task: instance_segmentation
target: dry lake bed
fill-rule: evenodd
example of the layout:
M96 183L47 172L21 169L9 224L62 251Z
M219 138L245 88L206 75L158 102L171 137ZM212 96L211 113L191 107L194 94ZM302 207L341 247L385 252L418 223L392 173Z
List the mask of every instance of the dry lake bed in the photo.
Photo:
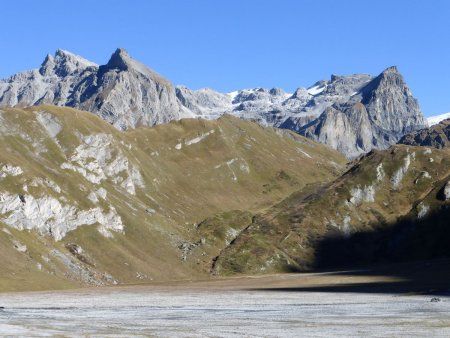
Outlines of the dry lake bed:
M288 337L310 336L315 337L398 337L405 336L450 337L450 298L445 290L428 289L426 293L409 293L404 290L417 282L396 276L359 273L288 274L253 278L233 278L214 281L160 283L152 285L44 292L0 293L0 336L55 336L124 337L141 336L172 337Z

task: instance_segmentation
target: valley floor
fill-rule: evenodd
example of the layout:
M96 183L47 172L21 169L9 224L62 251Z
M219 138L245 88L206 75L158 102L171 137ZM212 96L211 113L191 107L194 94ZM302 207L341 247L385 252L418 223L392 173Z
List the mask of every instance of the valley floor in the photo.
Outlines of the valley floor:
M450 285L448 281L449 259L415 263L399 264L368 270L302 274L293 274L223 279L210 281L180 282L147 285L48 292L0 293L0 334L7 335L124 336L202 337L206 336L223 337L274 337L313 336L318 337L341 336L450 336Z

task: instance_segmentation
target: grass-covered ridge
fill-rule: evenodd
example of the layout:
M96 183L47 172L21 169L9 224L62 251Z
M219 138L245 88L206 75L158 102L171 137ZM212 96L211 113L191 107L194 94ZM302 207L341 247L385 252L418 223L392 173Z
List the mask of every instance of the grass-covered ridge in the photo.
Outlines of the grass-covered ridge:
M290 271L305 271L322 266L335 267L335 263L351 265L381 262L389 257L425 259L444 253L446 249L430 249L444 241L440 236L442 229L437 227L447 214L450 206L450 199L444 196L445 187L450 185L450 154L448 149L441 150L424 147L398 145L384 151L373 151L351 165L349 170L331 183L307 186L292 195L277 205L254 217L253 221L217 259L215 269L223 274L245 273L249 274ZM420 247L421 237L427 239L427 251Z
M2 257L6 257L0 264L0 289L33 289L70 287L76 285L93 285L146 282L152 280L187 279L207 276L214 267L214 260L251 221L251 215L262 212L296 191L318 182L331 181L343 170L345 159L335 151L291 132L262 127L257 124L228 116L212 121L189 119L149 128L143 127L122 133L91 113L53 106L39 106L25 109L1 109L0 114L0 138L4 149L0 153L0 192L5 202L0 217L2 230L0 236ZM57 219L65 216L62 226L73 225L56 240ZM16 229L19 225L30 230Z

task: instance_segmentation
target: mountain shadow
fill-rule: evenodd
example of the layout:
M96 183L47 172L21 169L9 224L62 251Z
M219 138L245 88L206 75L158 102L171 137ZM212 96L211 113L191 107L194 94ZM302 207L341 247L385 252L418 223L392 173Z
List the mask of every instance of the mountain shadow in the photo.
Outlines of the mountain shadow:
M450 294L450 206L445 204L441 208L420 219L410 217L406 217L393 224L380 226L377 230L355 233L347 237L337 236L330 236L316 242L316 256L315 265L316 271L335 271L328 274L338 276L368 276L368 282L360 283L337 283L315 286L276 288L265 289L269 291L354 292L377 293L420 293L445 295Z

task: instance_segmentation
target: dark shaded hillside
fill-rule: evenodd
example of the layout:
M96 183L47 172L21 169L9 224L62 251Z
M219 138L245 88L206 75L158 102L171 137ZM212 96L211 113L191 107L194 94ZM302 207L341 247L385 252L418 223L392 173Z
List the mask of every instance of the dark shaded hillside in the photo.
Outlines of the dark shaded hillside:
M402 144L418 146L429 146L434 147L440 149L445 148L450 146L450 119L442 121L438 124L432 126L432 127L419 130L420 131L413 132L402 137L398 143Z
M450 252L446 245L448 236L446 225L449 221L448 212L450 197L450 157L448 151L428 148L397 145L385 151L375 151L354 162L352 167L341 177L325 185L309 185L268 210L254 217L252 221L226 249L221 252L213 267L216 274L253 274L315 270L319 268L356 267L360 265L387 262L393 260L424 259L443 256Z
M347 238L339 236L329 236L318 242L316 248L316 256L315 267L320 269L327 268L344 268L402 261L420 260L437 258L450 257L450 205L444 205L439 209L420 219L409 216L403 218L397 223L374 230L355 233Z

